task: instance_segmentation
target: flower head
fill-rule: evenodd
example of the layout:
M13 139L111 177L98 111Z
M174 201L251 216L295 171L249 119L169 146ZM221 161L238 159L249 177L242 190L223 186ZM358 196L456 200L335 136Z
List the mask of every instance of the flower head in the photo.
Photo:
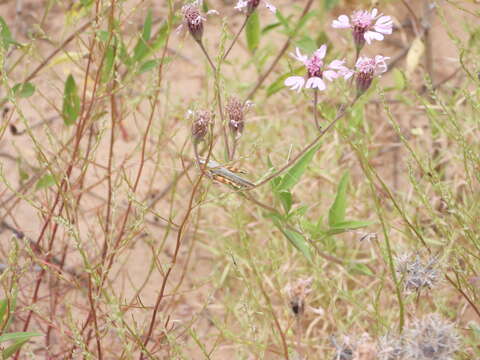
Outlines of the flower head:
M452 360L454 353L458 350L459 344L459 338L453 324L441 318L438 314L434 313L426 316L422 319L418 319L410 326L406 330L404 336L404 343L405 359L431 360Z
M207 21L205 17L201 15L200 10L202 0L197 0L193 2L183 5L181 10L183 15L183 23L176 29L179 33L185 26L189 31L193 38L198 42L200 42L202 38L204 29L203 22ZM215 10L209 10L206 15L217 14L219 13Z
M244 13L248 16L250 16L260 4L261 0L238 0L237 5L236 3L235 9L240 11ZM264 0L265 7L274 14L276 11L276 7Z
M361 94L366 91L370 86L372 82L375 75L381 74L387 71L387 66L386 61L390 58L378 55L373 58L364 57L360 57L355 65L357 77L356 76L357 92Z
M326 85L324 79L331 81L340 76L346 79L352 76L353 72L343 65L345 61L339 60L333 60L328 66L324 66L323 60L326 54L327 49L327 45L322 45L319 49L318 48L310 58L306 55L302 54L298 48L296 48L296 53L290 55L305 65L307 72L307 79L301 76L292 76L287 78L284 83L288 87L294 90L300 91L305 85L305 88L315 88L319 90L326 90Z
M384 39L384 34L392 34L393 22L390 16L385 16L382 14L378 14L378 10L375 8L370 11L371 12L362 10L354 12L349 18L347 15L340 15L337 19L332 22L332 27L337 28L351 28L353 33L354 40L357 47L362 47L366 41L369 45L372 40L378 40L380 41Z
M423 288L431 289L438 281L440 276L439 270L435 266L437 262L437 259L433 257L428 259L427 261L423 261L418 255L407 254L397 258L397 272L401 274L403 278L404 286L405 290L410 291L417 291Z
M197 143L204 139L208 132L210 127L212 118L212 114L208 111L204 110L194 111L190 110L187 112L187 116L193 118L192 129L192 137L195 143Z
M229 98L226 106L225 107L227 115L229 119L229 127L231 131L235 138L239 138L242 135L244 127L244 118L245 114L248 110L253 104L251 101L248 101L243 104L239 99L235 97Z

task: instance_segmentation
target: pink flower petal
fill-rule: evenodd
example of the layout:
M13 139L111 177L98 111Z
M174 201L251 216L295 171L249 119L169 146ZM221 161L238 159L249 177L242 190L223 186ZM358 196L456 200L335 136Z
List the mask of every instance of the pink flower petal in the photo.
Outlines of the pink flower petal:
M266 8L270 11L275 14L276 12L276 8L275 6L271 4L266 1L264 1Z
M392 21L390 16L381 16L376 22L374 26L375 31L385 34L392 34L393 25L393 21Z
M306 83L305 88L312 88L312 89L316 88L321 91L325 90L326 88L325 82L320 78L318 77L312 77L308 79Z
M301 53L299 48L297 46L296 51L296 53L294 54L290 53L291 56L297 60L305 64L308 59L308 56L304 55Z
M345 15L340 15L337 20L333 20L332 25L333 28L349 28L351 27L349 17Z
M338 73L332 70L327 70L323 72L323 77L329 81L333 81L334 79L338 78Z
M380 69L379 73L383 73L386 72L388 67L386 63L386 60L390 59L390 57L385 57L380 55L376 55L378 56L375 56L375 62L376 66Z
M340 60L336 59L338 60L333 60L329 65L328 67L332 69L340 69L345 66L344 65L345 61L344 60Z
M248 4L248 1L240 0L238 0L238 1L235 7L233 7L237 10L242 11L247 8Z
M320 48L316 50L314 54L320 59L323 59L325 57L327 49L327 47L324 43Z
M367 31L366 33L365 31L364 37L367 43L370 44L372 40L377 40L382 41L384 38L384 36L380 33L372 31Z
M303 77L299 76L292 76L285 79L284 84L292 90L297 90L299 93L305 83L305 79Z
M374 18L377 16L378 12L379 11L375 8L373 8L371 12L371 17Z

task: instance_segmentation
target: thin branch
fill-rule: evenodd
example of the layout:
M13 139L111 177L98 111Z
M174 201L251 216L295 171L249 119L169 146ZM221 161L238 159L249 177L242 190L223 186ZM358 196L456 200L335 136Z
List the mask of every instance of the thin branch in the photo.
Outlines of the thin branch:
M245 15L245 19L242 25L239 30L236 34L229 47L225 53L222 59L222 62L225 61L230 52L238 39L241 33L245 27L247 23L250 16L248 14L246 17Z
M289 46L291 41L296 34L301 20L307 13L313 4L313 0L308 0L308 1L299 19L295 28L289 36L284 44L281 49L279 53L267 70L264 74L260 76L255 86L249 93L246 98L247 100L253 97L253 96L258 90L261 86L265 80L270 74L279 61L283 56Z

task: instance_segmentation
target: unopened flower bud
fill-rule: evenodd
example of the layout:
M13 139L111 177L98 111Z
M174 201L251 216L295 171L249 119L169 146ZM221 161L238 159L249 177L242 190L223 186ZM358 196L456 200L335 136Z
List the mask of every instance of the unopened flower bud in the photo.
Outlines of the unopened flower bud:
M209 131L209 127L211 122L211 113L208 111L198 111L196 112L190 112L190 114L194 116L194 120L192 126L192 135L194 142L199 142L203 140Z
M233 97L228 100L226 107L226 112L229 119L229 127L232 133L236 138L240 137L243 132L244 126L244 107L240 100L235 97Z
M201 16L198 6L195 4L187 4L182 7L182 11L184 18L184 22L193 38L197 41L200 42L202 38L204 29L203 24L205 18Z

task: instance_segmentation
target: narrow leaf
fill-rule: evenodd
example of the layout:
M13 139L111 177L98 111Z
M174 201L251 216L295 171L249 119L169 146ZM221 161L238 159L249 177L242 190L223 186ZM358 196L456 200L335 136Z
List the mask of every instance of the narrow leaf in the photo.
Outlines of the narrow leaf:
M160 62L161 61L157 59L155 60L151 60L147 61L140 65L138 72L139 74L150 71L151 70L157 67Z
M21 98L27 98L33 95L35 91L35 86L31 83L28 82L24 83L19 83L15 85L12 89L15 96L17 96Z
M312 253L310 247L305 239L302 234L298 233L299 232L288 230L290 229L286 229L282 231L283 233L293 246L299 250L311 263L312 259Z
M329 211L329 227L335 227L335 225L344 221L345 217L346 210L347 204L346 193L349 179L349 175L347 171L342 177L339 184L337 191L336 197Z
M65 125L73 125L76 121L79 115L80 111L80 99L77 92L77 86L74 79L72 75L70 74L67 79L65 84L62 113Z
M5 318L5 313L7 309L8 301L7 299L3 299L1 300L0 301L0 328L2 328L5 321L4 316Z
M29 341L29 339L23 339L25 340L20 340L11 345L4 350L3 350L2 354L2 358L3 360L7 359L16 353L25 343Z
M278 191L289 190L298 182L313 158L314 155L319 148L321 144L318 144L308 151L297 161L295 165L291 167L289 171L284 175L281 183L278 188Z
M349 270L351 273L355 273L369 276L373 277L375 275L374 274L365 264L359 263L354 263L349 266Z
M286 213L288 214L292 206L293 201L292 199L292 195L289 190L285 190L278 193L278 196L284 208Z
M286 19L280 11L278 8L275 13L276 16L279 21L283 26L287 32L288 33L290 33L291 30L287 19Z
M260 40L260 23L259 16L257 10L250 15L246 25L246 35L248 48L253 54L258 47Z
M34 332L14 332L16 333L11 333L0 335L0 343L7 341L14 340L18 341L27 340L31 338L31 337L42 336L42 334Z
M350 221L344 221L334 224L335 225L330 228L332 229L353 230L369 226L373 224L375 222L369 221L356 221L352 220Z
M143 27L143 31L138 40L133 52L133 61L139 61L145 58L148 53L149 48L148 43L150 39L151 35L152 23L152 13L151 8L147 14Z
M114 37L105 52L105 58L102 70L101 81L103 83L105 83L109 81L113 73L113 69L115 61L116 49L116 42Z
M12 36L7 24L4 19L0 15L0 40L1 38L0 46L1 46L6 50L7 50L9 46L13 41Z

